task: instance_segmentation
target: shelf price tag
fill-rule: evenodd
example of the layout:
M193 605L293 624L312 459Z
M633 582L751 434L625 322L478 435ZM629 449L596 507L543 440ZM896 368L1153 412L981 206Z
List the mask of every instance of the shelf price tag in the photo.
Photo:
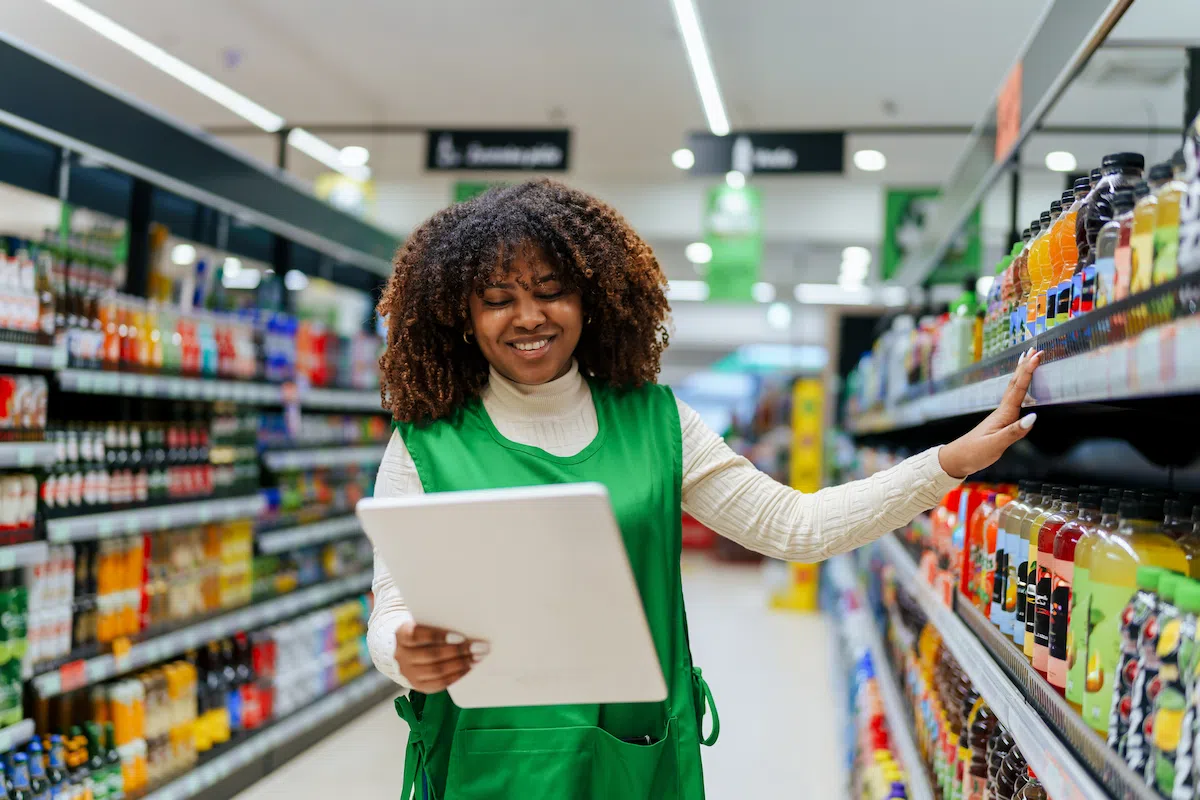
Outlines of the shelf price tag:
M106 518L99 521L97 525L97 531L99 536L104 537L110 536L114 530L114 524L112 518Z
M18 447L17 454L17 462L19 467L28 468L35 465L37 458L37 453L34 447L26 446Z
M15 358L16 366L26 368L32 367L34 363L34 352L32 348L28 346L17 346L15 354Z
M59 692L64 693L73 691L87 684L87 666L85 660L78 660L64 665L58 670L59 684Z

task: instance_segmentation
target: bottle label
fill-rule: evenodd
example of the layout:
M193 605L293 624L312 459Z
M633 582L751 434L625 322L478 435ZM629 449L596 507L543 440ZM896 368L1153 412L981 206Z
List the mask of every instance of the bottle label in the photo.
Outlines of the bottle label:
M1008 575L1008 555L1006 551L1007 538L1002 531L998 531L997 540L997 549L995 553L990 602L990 617L995 624L1000 624Z
M1156 652L1158 636L1159 605L1153 592L1138 590L1122 614L1121 637L1121 652L1115 677L1113 709L1109 724L1109 746L1125 757L1127 763L1136 773L1143 773L1147 764L1148 730L1142 729L1151 716L1152 694L1157 694L1157 687L1150 693L1149 688L1157 685L1159 662Z
M1155 285L1171 280L1179 275L1178 259L1179 229L1178 225L1161 225L1155 228L1154 237L1154 257L1153 280Z
M1149 752L1143 773L1149 783L1156 783L1164 796L1171 796L1177 780L1176 764L1184 731L1194 730L1183 726L1187 705L1188 682L1194 677L1193 652L1195 648L1195 615L1181 616L1175 607L1166 607L1159 615L1155 655L1159 666L1157 686L1151 684L1148 688L1151 712L1144 725L1143 732Z
M1048 649L1050 633L1050 598L1052 582L1052 574L1050 568L1049 554L1043 551L1039 553L1035 602L1035 611L1034 640L1036 646L1043 647Z
M1043 333L1046 329L1046 323L1048 296L1039 292L1037 299L1036 320L1036 328L1038 333Z
M1094 304L1097 271L1095 265L1086 266L1082 272L1082 283L1081 294L1080 313L1087 313L1093 310Z
M1069 278L1064 280L1059 284L1057 296L1056 319L1056 324L1061 324L1065 322L1070 318L1072 297L1072 282Z
M1071 593L1074 568L1073 562L1056 558L1052 584L1050 602L1050 618L1048 680L1052 685L1064 690L1067 685L1069 657L1068 645L1069 641L1068 630L1072 598Z
M1115 680L1121 646L1121 627L1122 613L1133 592L1128 585L1112 585L1092 579L1089 583L1091 588L1090 624L1092 628L1089 636L1082 708L1085 722L1102 735L1108 732L1113 703Z
M1115 259L1111 257L1097 258L1094 268L1095 272L1095 277L1093 293L1093 303L1095 308L1102 308L1114 302L1115 280Z
M1082 312L1083 282L1082 270L1071 277L1071 283L1070 318L1075 318Z
M1178 643L1178 652L1175 658L1180 675L1159 693L1160 700L1156 701L1156 721L1163 726L1161 734L1155 728L1154 739L1156 751L1156 782L1163 786L1169 776L1174 782L1174 796L1193 797L1200 766L1197 759L1200 737L1196 727L1200 705L1197 669L1200 664L1200 649L1195 645L1199 625L1195 615L1189 614L1182 618L1177 638L1167 627L1160 636L1160 645L1169 650L1173 637ZM1174 744L1175 761L1168 767L1165 763L1172 748ZM1182 718L1176 710L1181 695L1185 700ZM1164 666L1170 659L1169 653L1163 653ZM1182 693L1177 690L1176 683L1183 685ZM1169 790L1165 796L1172 796Z
M1045 322L1047 329L1054 327L1057 323L1056 315L1058 304L1059 285L1054 285L1049 288L1047 294L1046 301Z
M983 800L986 796L986 778L979 777L971 774L968 772L964 780L962 794L963 800Z
M1015 601L1013 633L1014 641L1020 646L1024 641L1026 605L1026 594L1029 564L1028 560L1024 560L1017 567L1017 588ZM1028 545L1023 543L1022 550Z
M1025 620L1026 642L1025 651L1032 657L1037 611L1037 595L1038 569L1037 552L1031 546L1026 587L1025 606Z

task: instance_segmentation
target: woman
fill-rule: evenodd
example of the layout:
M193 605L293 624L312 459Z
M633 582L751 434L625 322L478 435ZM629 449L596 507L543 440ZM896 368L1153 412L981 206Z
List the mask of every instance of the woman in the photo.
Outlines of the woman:
M751 550L780 559L815 562L868 543L931 507L965 476L990 465L1032 426L1034 414L1017 420L1037 355L1022 361L999 409L967 435L864 480L806 495L776 483L734 452L667 388L654 383L667 342L665 280L651 249L612 208L554 181L540 180L497 190L440 212L414 231L399 253L378 310L389 319L388 347L381 360L385 403L397 423L376 482L376 496L596 480L608 487L670 691L665 703L480 710L458 710L445 691L488 654L488 644L415 623L381 561L377 557L368 641L376 667L412 693L396 703L412 731L406 755L404 797L419 783L430 798L617 798L624 800L704 797L699 748L708 689L691 663L680 581L681 510Z

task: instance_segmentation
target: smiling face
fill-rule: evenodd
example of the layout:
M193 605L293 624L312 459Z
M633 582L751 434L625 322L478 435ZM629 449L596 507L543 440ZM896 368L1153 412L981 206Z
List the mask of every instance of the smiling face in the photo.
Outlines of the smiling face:
M470 295L468 333L474 336L482 353L491 366L508 379L524 384L542 384L564 375L570 368L572 357L581 335L583 322L582 305L579 293L565 291L552 266L534 250L513 255L512 270L506 274L494 274L485 285L481 295L474 292Z

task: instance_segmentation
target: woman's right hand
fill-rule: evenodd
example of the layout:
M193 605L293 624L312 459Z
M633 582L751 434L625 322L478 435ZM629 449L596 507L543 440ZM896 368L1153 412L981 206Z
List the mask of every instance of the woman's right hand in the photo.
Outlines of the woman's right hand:
M426 694L433 694L444 690L465 676L473 666L484 658L490 649L487 642L467 639L462 634L416 623L409 619L396 632L396 642L395 659L402 674L413 690Z

